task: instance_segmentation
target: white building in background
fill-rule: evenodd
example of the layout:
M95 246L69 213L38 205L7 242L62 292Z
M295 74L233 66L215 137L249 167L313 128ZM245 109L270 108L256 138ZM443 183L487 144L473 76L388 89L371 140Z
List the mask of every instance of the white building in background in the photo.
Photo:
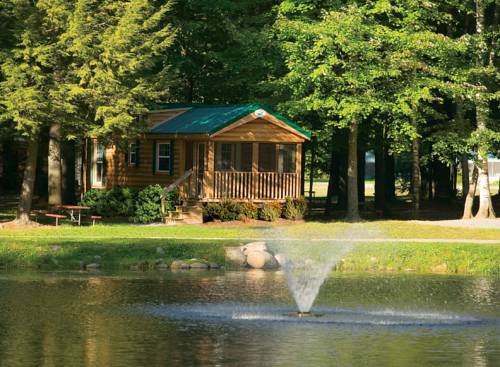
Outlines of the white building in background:
M490 183L493 182L500 180L500 158L489 157L488 160L488 171L489 175ZM471 175L472 173L473 167L473 163L470 159L469 162L469 171Z

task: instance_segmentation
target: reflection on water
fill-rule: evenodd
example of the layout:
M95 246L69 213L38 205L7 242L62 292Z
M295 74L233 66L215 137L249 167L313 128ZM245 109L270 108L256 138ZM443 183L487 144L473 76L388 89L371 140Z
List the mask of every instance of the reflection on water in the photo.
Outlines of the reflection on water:
M223 365L254 366L272 365L289 366L373 366L377 365L408 366L424 365L497 366L500 359L500 279L494 278L403 275L360 275L344 274L327 279L312 309L324 315L313 320L297 320L289 315L295 306L287 290L283 273L258 271L238 272L207 272L90 274L78 273L0 273L0 366L200 366Z

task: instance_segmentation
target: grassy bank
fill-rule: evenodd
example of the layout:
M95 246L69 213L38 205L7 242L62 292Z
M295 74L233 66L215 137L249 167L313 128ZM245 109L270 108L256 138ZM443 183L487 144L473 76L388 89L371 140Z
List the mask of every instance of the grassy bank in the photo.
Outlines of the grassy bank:
M99 263L103 269L115 269L125 268L142 263L146 268L153 269L155 261L161 259L168 264L175 259L187 259L196 258L223 264L224 260L224 246L237 245L238 241L215 241L211 240L197 241L153 239L60 240L40 239L34 240L14 239L0 242L0 263L2 268L31 268L73 270L80 269L82 264ZM366 272L394 272L443 273L500 275L500 245L492 244L436 243L385 243L359 243L344 259L339 268L340 271Z
M0 229L0 243L15 239L54 239L75 240L87 239L91 240L104 239L140 239L147 238L206 239L222 238L226 239L249 238L276 237L280 238L287 237L311 239L326 238L380 238L409 239L418 238L425 239L496 240L500 242L500 229L486 228L463 228L438 226L408 221L384 220L357 223L353 224L339 221L335 222L290 222L286 224L271 224L261 221L248 224L241 223L225 224L208 224L196 226L190 225L166 226L151 226L124 224L102 224L94 226L84 226L80 227L68 225L55 226L44 226L29 228L6 228Z

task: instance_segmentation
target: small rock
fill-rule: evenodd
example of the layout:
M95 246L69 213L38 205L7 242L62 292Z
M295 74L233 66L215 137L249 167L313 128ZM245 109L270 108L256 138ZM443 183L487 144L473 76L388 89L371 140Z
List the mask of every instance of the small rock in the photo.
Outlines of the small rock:
M219 264L215 263L210 263L209 266L210 269L219 269L222 267Z
M165 252L163 248L161 247L157 247L156 249L156 253L161 256L165 255Z
M91 264L86 264L85 267L86 269L91 270L95 270L100 268L101 266L100 264L96 263L89 263Z
M175 260L171 263L170 267L172 270L183 269L189 269L189 264L184 261L180 260Z
M49 247L52 249L50 250L56 251L60 250L62 247L59 245L53 245Z
M257 241L256 242L252 242L245 245L241 247L242 251L244 255L248 255L248 252L253 251L268 251L268 249L265 241Z
M206 263L198 262L194 262L190 264L190 268L193 269L208 269L208 265Z
M225 258L226 262L232 265L239 266L244 266L246 263L246 258L241 249L242 248L236 247L226 247L225 250Z

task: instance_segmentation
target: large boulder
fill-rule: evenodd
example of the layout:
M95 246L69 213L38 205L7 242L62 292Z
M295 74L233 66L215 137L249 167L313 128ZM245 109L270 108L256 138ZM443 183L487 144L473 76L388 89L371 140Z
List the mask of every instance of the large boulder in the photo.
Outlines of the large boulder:
M225 257L226 263L236 266L244 266L246 263L246 258L242 251L240 247L226 247L225 250Z
M247 252L247 264L255 269L274 268L278 266L278 262L276 260L273 255L266 251L254 250Z
M197 261L190 263L190 268L192 269L196 269L205 270L209 268L209 265L205 263Z
M252 242L241 246L241 250L245 256L248 256L248 253L252 251L268 251L267 247L266 242L262 241L255 241L257 242Z
M189 269L190 267L190 265L186 262L182 260L175 260L171 263L170 267L172 270L185 269Z

